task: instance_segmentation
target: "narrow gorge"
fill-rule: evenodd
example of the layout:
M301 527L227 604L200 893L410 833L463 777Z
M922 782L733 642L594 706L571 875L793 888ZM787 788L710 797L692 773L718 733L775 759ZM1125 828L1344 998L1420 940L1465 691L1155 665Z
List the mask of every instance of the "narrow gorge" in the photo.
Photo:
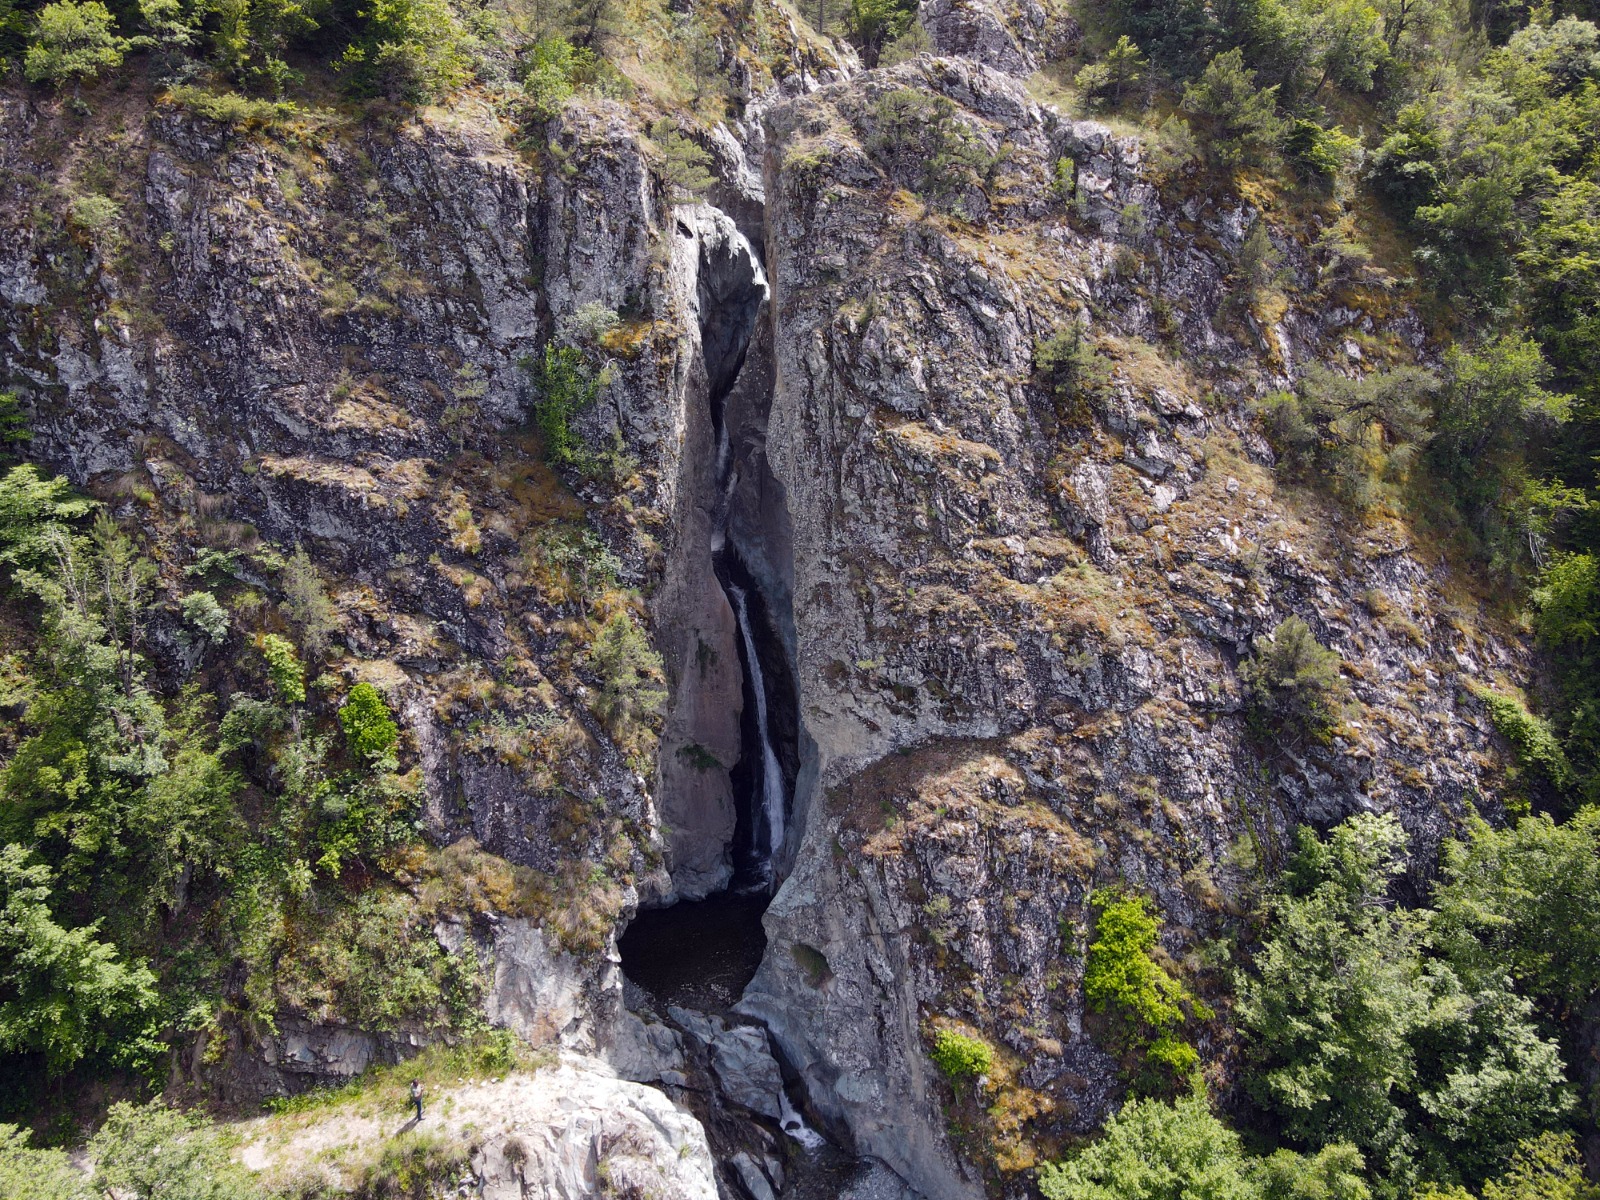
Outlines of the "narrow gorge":
M1586 18L1536 9L1517 32L1361 7L1369 71L1257 49L1278 18L1223 35L1235 12L1199 5L1193 48L1140 0L890 0L886 9L744 0L578 5L402 0L378 13L312 0L296 20L202 6L22 0L0 18L0 372L0 1191L25 1178L24 1200L154 1199L127 1181L177 1143L195 1180L169 1200L1140 1200L1112 1166L1203 1144L1235 1200L1496 1198L1524 1162L1600 1164L1593 1109L1600 897L1583 699L1590 642L1579 535L1598 509L1567 478L1585 409L1560 304L1448 265L1471 240L1434 229L1466 211L1461 147L1545 88L1567 123L1510 207L1526 225L1589 212L1600 33ZM1580 238L1570 230L1495 261L1525 274ZM1417 82L1446 25L1461 57ZM1332 18L1313 0L1282 0L1304 30ZM67 52L119 30L111 60ZM1362 995L1321 971L1361 961Z

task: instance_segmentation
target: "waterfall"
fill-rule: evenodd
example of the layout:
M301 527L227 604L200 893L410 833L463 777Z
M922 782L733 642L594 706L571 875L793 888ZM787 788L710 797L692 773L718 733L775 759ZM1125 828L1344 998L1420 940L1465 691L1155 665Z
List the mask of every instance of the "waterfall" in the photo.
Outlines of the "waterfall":
M783 847L786 797L784 777L773 742L768 720L768 703L764 678L749 618L746 591L737 585L729 584L726 589L732 601L746 654L747 665L756 708L757 730L762 749L762 807L766 825L765 858L769 879L772 860Z

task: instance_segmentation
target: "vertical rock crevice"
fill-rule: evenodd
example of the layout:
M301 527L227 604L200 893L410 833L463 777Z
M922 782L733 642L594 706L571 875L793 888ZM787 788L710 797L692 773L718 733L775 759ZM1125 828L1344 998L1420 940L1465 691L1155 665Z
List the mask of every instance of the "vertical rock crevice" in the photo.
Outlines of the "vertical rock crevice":
M791 558L787 504L765 460L765 430L772 385L769 288L759 251L725 212L703 205L678 210L675 256L682 297L693 311L699 343L690 388L684 492L690 499L669 573L662 626L676 687L661 755L661 810L668 831L672 890L656 903L700 898L725 890L772 891L792 862L793 796L804 753L792 667Z

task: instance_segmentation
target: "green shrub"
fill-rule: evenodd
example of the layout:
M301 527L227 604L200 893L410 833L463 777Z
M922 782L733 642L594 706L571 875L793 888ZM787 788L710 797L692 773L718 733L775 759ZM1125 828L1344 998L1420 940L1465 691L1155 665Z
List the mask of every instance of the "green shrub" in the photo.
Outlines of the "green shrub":
M1337 498L1355 508L1366 509L1395 496L1419 448L1427 442L1431 418L1430 402L1439 385L1434 374L1419 368L1401 367L1352 379L1318 366L1304 373L1294 392L1277 392L1266 397L1257 408L1285 476L1324 487Z
M980 1038L961 1034L947 1029L940 1029L935 1034L930 1056L935 1065L953 1082L987 1075L992 1067L993 1049Z
M442 1194L453 1194L452 1182L465 1171L468 1161L467 1148L438 1134L426 1131L413 1131L405 1136L385 1141L377 1160L364 1168L351 1194L353 1200L430 1200Z
M1039 1178L1040 1191L1045 1200L1260 1200L1247 1174L1247 1162L1237 1135L1210 1112L1204 1096L1195 1093L1168 1104L1152 1099L1132 1099L1108 1121L1102 1136L1068 1162L1044 1165Z
M1283 143L1284 153L1303 179L1330 186L1357 168L1361 161L1362 147L1359 139L1346 133L1341 126L1325 128L1313 121L1297 119L1290 122Z
M64 1151L57 1149L33 1149L28 1144L28 1133L10 1124L0 1124L0 1195L10 1200L96 1200L89 1179L76 1169Z
M585 468L592 460L592 455L570 424L577 415L594 403L605 378L591 371L580 348L551 344L546 345L541 359L530 360L528 364L534 375L535 397L533 407L535 421L541 433L546 457L552 465Z
M346 736L350 752L358 761L372 762L392 757L398 744L399 731L382 696L374 685L363 681L353 687L346 702L338 711L338 718Z
M879 98L869 110L867 148L880 162L892 180L921 196L930 206L948 210L958 205L971 191L980 190L998 162L961 117L954 102L943 96L932 95L910 88L900 88Z
M1080 323L1072 321L1058 328L1051 336L1036 343L1034 357L1035 377L1055 401L1058 418L1078 426L1088 423L1095 407L1109 396L1112 378L1111 369Z
M213 49L219 66L234 83L280 95L284 88L300 77L288 66L283 57L290 43L317 31L331 10L330 0L214 0L209 8L215 19L208 22Z
M1570 786L1584 803L1600 803L1600 558L1591 553L1570 553L1553 556L1533 594L1536 610L1535 630L1540 644L1546 650L1556 681L1560 707L1556 725L1563 739L1563 752L1571 767Z
M307 658L314 663L321 662L339 624L337 611L322 584L320 576L304 547L297 545L295 551L285 560L281 569L284 614L297 630L299 643Z
M1547 721L1531 712L1520 697L1497 692L1485 686L1468 683L1472 694L1485 706L1496 729L1512 747L1520 772L1530 773L1555 789L1558 794L1565 791L1572 781L1573 773L1559 740Z
M627 612L617 612L602 628L589 649L588 666L598 678L599 686L592 702L594 710L616 735L655 717L666 698L662 660L653 649L643 631Z
M74 197L70 204L69 210L72 223L104 244L115 246L118 241L118 224L122 216L121 206L114 200L104 195L93 194Z
M663 117L650 127L650 139L661 154L661 173L674 202L688 202L701 198L716 181L710 170L711 156L691 139L683 134L675 120Z
M33 436L27 412L23 407L20 397L14 392L0 390L0 456L4 456L7 451L14 451L32 440Z
M529 100L530 113L537 121L547 121L557 116L566 100L574 94L578 78L593 67L594 55L592 51L574 46L566 37L554 35L539 40L531 51L522 81L522 87Z
M258 645L265 661L272 684L282 699L290 703L303 703L306 698L305 668L296 654L293 646L287 639L275 634L265 634L260 637Z
M371 888L316 915L316 924L293 939L278 968L278 1000L318 1020L345 1020L367 1031L383 1032L414 1024L432 1028L472 1028L483 985L481 966L469 941L458 956L446 953L437 942L431 924L412 899L395 889Z
M1240 675L1246 691L1251 725L1259 736L1273 738L1289 749L1306 742L1325 743L1342 718L1350 689L1339 672L1342 661L1337 654L1320 645L1303 619L1292 615L1277 626L1270 638L1256 646L1253 655L1240 666Z
M398 101L421 102L433 100L466 83L470 75L470 62L462 48L464 32L446 0L369 0L359 14L365 23L362 32L346 49L336 66L345 75L347 91L358 97L384 96Z
M212 642L220 642L227 634L230 622L228 613L210 591L199 591L184 596L179 604L185 623L198 630Z
M869 68L878 66L886 48L904 34L915 18L916 6L907 0L851 0L848 18L850 36L862 52L864 62Z
M142 1107L122 1101L112 1106L103 1125L89 1144L89 1154L95 1163L94 1187L99 1195L138 1200L265 1200L265 1195L251 1172L233 1161L217 1132L158 1100Z
M1160 926L1145 897L1099 890L1090 899L1097 912L1095 941L1089 947L1084 976L1084 996L1092 1010L1112 1017L1114 1037L1122 1049L1140 1054L1142 1063L1156 1067L1163 1083L1182 1081L1199 1067L1196 1050L1176 1034L1189 1017L1209 1019L1214 1013L1154 959Z
M144 1065L144 1056L158 1048L141 1044L143 1024L156 1008L155 976L143 965L123 962L115 946L97 938L99 922L72 929L58 924L50 908L55 880L52 871L18 844L0 845L0 1054L38 1053L52 1076L66 1071L85 1059L104 1054L127 1065Z
M1224 168L1271 161L1283 136L1283 124L1276 112L1277 87L1257 88L1253 73L1244 66L1242 49L1236 48L1214 57L1196 81L1184 87L1182 109L1207 125L1212 132L1205 149Z
M1237 974L1235 1015L1248 1044L1246 1087L1290 1139L1313 1148L1342 1140L1358 1146L1386 1184L1386 1194L1402 1194L1420 1179L1458 1176L1476 1184L1502 1168L1521 1139L1562 1124L1571 1104L1558 1045L1541 1034L1532 1002L1510 990L1504 962L1477 955L1475 931L1495 933L1498 917L1477 902L1483 891L1495 891L1485 858L1446 857L1465 870L1469 890L1440 905L1447 918L1395 906L1389 892L1407 867L1408 838L1395 817L1360 814L1335 827L1324 841L1306 827L1296 831L1297 852L1267 905L1270 920L1249 969ZM1513 910L1527 901L1514 892L1501 898Z
M298 107L291 101L248 97L233 91L218 91L193 85L179 84L170 88L167 94L169 100L183 109L220 124L240 129L263 129L272 127L292 116Z
M121 64L132 43L115 33L115 20L109 9L97 0L58 0L39 9L33 39L24 57L24 72L30 82L48 82L59 87L69 80L78 81L95 78L102 70L113 70Z
M1087 65L1079 71L1074 81L1080 93L1087 98L1105 103L1113 107L1120 105L1125 91L1137 85L1143 77L1148 64L1138 46L1127 35L1122 35L1101 61Z
M0 480L0 567L25 569L40 566L49 559L54 545L68 535L68 524L87 515L96 507L95 502L75 495L66 478L43 479L34 464L24 463L11 468Z

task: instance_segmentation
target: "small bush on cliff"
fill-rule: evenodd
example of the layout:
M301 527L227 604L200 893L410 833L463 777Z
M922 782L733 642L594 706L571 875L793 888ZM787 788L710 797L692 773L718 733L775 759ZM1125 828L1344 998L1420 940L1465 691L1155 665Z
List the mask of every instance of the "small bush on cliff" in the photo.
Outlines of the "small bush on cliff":
M591 705L613 734L628 749L636 748L641 727L647 726L659 711L666 698L662 660L632 617L626 612L617 612L602 628L589 649L588 664L600 682Z
M346 703L338 710L338 718L345 733L350 752L360 762L369 763L391 758L398 744L399 730L382 696L371 683L363 682L352 688Z
M1304 482L1321 484L1343 502L1363 510L1392 495L1418 450L1429 439L1430 401L1439 384L1435 376L1424 369L1404 367L1352 379L1315 366L1303 376L1294 392L1273 393L1258 408L1285 475Z
M1165 1087L1190 1077L1200 1066L1196 1050L1177 1033L1189 1018L1211 1019L1213 1012L1155 960L1160 923L1144 897L1100 890L1091 899L1097 911L1096 939L1089 947L1084 976L1084 997L1093 1010L1111 1017L1114 1038L1119 1049L1137 1055L1141 1061L1135 1075L1146 1087Z
M1051 336L1036 343L1034 357L1035 377L1055 401L1058 418L1072 424L1087 424L1092 417L1093 407L1103 401L1109 392L1112 377L1110 368L1080 323L1073 321L1058 328Z
M274 688L282 699L290 703L303 703L306 699L305 669L295 652L293 645L286 639L276 634L265 634L260 637L258 645Z
M941 1029L935 1034L930 1056L937 1067L953 1082L976 1078L990 1074L994 1050L980 1038L962 1034L948 1029Z
M1250 164L1265 164L1273 159L1283 135L1283 122L1276 114L1277 87L1257 88L1254 73L1245 66L1242 49L1237 48L1216 56L1195 82L1185 87L1181 108L1206 126L1211 135L1204 145L1215 163L1226 168Z
M1258 736L1272 738L1290 749L1306 742L1326 742L1341 719L1349 691L1339 672L1341 658L1319 644L1304 620L1292 615L1278 625L1269 639L1257 646L1252 657L1240 666L1240 675L1247 693L1250 723Z
M595 402L605 381L604 372L596 373L589 365L581 349L553 344L546 345L541 358L525 361L534 376L535 396L533 407L535 421L542 435L546 457L555 466L585 468L593 457L571 425L576 416Z
M673 201L677 203L689 202L701 198L716 180L710 169L710 155L682 132L677 123L669 118L664 118L652 125L650 132L651 140L661 154L660 167L663 180L667 185Z
M1526 782L1553 788L1558 796L1572 783L1573 773L1557 736L1547 721L1531 712L1520 697L1497 692L1487 687L1469 683L1472 694L1485 706L1497 731L1512 746L1517 766L1508 772L1508 784L1514 786Z

